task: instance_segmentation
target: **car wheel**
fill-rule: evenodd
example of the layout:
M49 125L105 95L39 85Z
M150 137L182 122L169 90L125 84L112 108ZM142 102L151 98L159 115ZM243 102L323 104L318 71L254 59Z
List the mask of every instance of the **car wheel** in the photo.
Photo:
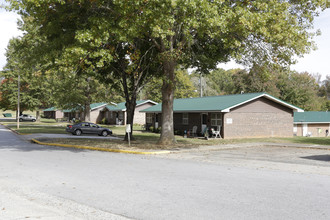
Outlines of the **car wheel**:
M20 122L24 121L22 120L24 119L19 119Z
M35 122L37 120L33 119L32 122Z
M103 130L101 134L103 134L101 135L105 137L108 136L108 132L104 130L104 132Z
M79 136L82 134L82 131L80 130L76 130L75 133L78 137Z

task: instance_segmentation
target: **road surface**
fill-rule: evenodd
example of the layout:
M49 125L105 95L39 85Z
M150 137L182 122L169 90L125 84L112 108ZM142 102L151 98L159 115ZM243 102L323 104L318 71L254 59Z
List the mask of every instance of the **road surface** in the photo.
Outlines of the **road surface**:
M205 158L205 152L201 154L194 153L174 154L164 156L136 155L82 150L37 145L26 142L21 136L15 134L0 126L0 219L141 219L280 219L330 219L330 169L326 160L321 167L323 172L304 172L301 168L299 173L289 169L270 169L271 164L264 163L268 166L260 167L264 162L258 159L258 166L243 166L239 159L232 160L222 163L218 161L221 157ZM295 166L303 166L314 167L319 165L311 164L295 164ZM283 166L282 161L273 161L274 166L278 165ZM221 155L220 151L215 155Z

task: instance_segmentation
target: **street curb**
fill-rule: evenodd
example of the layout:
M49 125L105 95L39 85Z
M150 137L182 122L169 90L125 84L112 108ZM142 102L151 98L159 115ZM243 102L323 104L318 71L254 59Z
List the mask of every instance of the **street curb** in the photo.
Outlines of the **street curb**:
M9 130L18 135L22 135L20 133L15 130L12 129L8 126L1 123L0 124Z
M163 154L167 154L172 152L169 151L164 151L150 152L132 151L128 150L110 149L100 148L85 146L73 145L63 144L51 143L41 142L35 139L31 139L32 142L42 145L55 146L70 148L82 149L91 150L101 151L110 152L122 153L133 154L152 155Z

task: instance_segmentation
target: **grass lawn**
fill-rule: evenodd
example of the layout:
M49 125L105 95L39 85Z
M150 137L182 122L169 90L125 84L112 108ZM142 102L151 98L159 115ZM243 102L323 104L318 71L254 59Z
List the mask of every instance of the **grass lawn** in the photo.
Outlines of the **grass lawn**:
M195 148L200 146L215 145L231 144L248 143L265 142L270 143L288 143L311 144L326 145L330 145L330 138L316 138L304 137L282 138L262 138L240 139L232 139L228 140L220 139L212 139L206 140L202 138L184 138L180 136L176 136L177 145L172 145L166 146L156 145L160 135L158 134L139 131L134 131L134 139L131 143L131 149L165 149L169 150L173 149L182 148L188 149L189 148ZM67 144L85 146L95 147L99 148L120 149L128 149L128 143L122 140L88 139L71 139L59 138L57 139L39 139L43 142ZM122 137L124 135L118 135Z
M322 137L303 137L281 138L272 138L228 139L212 139L206 140L202 138L184 138L181 136L176 136L177 144L172 146L160 146L156 144L161 134L146 132L142 130L141 126L134 126L134 140L131 141L131 148L148 149L164 149L187 148L194 148L199 146L208 145L236 144L243 143L267 142L270 143L294 143L303 144L330 145L330 138ZM20 129L16 130L16 123L12 122L2 123L6 125L22 134L45 133L62 134L66 134L65 128L68 123L57 123L53 120L42 119L40 123L34 122L20 122ZM88 139L61 138L57 139L40 139L40 141L57 143L99 147L117 149L127 148L127 143L121 140ZM110 128L116 136L124 138L125 133L125 126L117 126L101 125L104 127Z

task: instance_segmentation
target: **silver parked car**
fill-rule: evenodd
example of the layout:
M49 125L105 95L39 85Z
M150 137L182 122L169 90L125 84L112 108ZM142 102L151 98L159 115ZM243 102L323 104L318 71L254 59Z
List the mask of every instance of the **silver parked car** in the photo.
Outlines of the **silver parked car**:
M23 114L19 116L19 120L20 122L25 121L30 121L35 122L36 120L37 119L33 116L25 114Z
M107 136L112 134L112 132L110 129L106 128L104 128L96 124L87 122L81 122L73 125L67 125L66 130L68 132L73 134L74 135L89 134L97 134L100 136Z

